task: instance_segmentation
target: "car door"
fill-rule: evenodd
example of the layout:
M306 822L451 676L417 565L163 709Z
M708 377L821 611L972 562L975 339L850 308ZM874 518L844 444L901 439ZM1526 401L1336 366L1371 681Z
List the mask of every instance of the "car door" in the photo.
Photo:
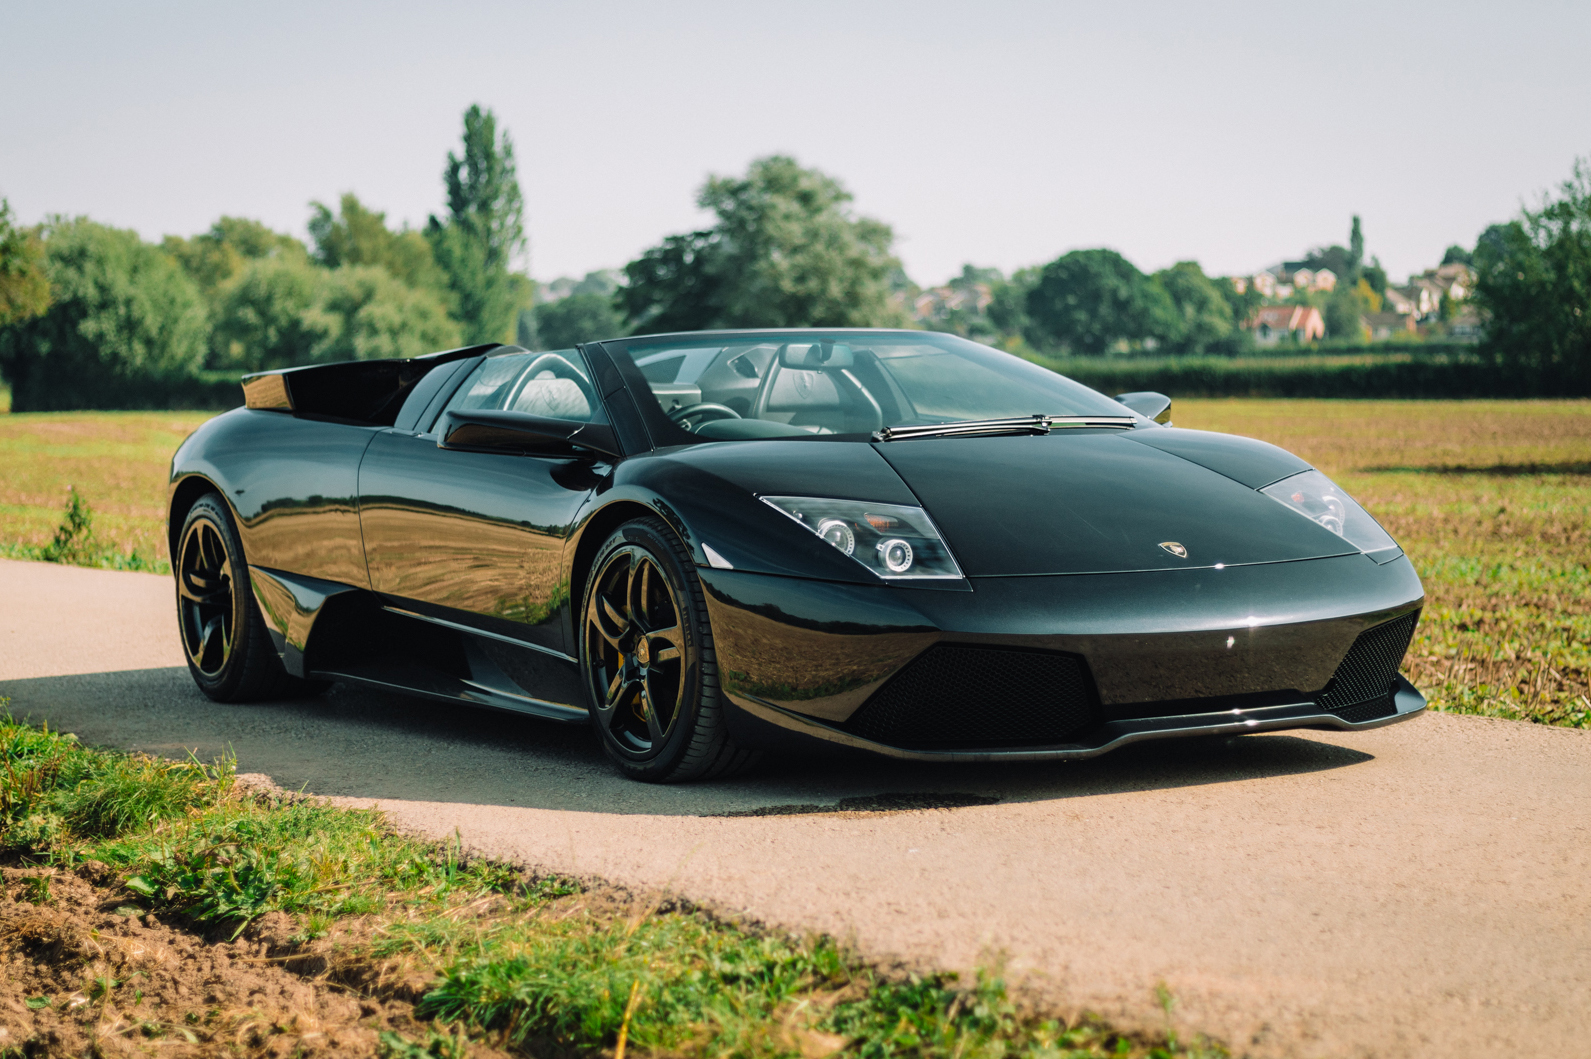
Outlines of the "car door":
M575 349L550 353L510 352L484 358L439 408L411 430L387 430L374 438L359 467L359 511L371 586L392 604L429 617L453 621L566 656L573 651L564 634L569 604L563 559L564 543L579 510L607 469L594 458L561 458L440 447L433 427L446 411L514 411L566 420L599 421L603 414L582 355Z

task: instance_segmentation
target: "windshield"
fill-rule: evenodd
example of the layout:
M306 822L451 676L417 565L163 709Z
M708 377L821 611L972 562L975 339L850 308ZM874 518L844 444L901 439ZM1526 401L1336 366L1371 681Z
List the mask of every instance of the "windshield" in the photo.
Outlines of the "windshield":
M787 333L709 334L603 343L635 389L652 434L661 445L695 441L867 434L887 427L1021 416L1130 415L1121 405L1088 388L1013 355L951 335L932 332L800 331Z

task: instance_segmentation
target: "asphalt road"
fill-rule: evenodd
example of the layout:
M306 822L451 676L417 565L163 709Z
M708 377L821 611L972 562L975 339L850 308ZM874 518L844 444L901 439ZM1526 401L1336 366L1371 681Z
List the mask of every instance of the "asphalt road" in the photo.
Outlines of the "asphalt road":
M171 754L236 752L240 771L266 773L282 786L384 807L399 824L545 869L601 877L647 892L664 887L710 907L785 928L831 931L876 957L965 970L994 962L1063 1010L1092 1010L1127 1025L1164 1023L1153 994L1161 982L1176 996L1175 1025L1224 1037L1240 1053L1294 1056L1591 1056L1591 732L1436 714L1372 733L1255 735L1222 742L1133 747L1090 763L941 767L886 763L781 762L730 784L654 788L617 779L582 730L338 687L310 702L245 706L214 705L191 686L176 639L167 578L0 561L0 690L17 712L79 734L85 741ZM950 809L899 806L984 802Z

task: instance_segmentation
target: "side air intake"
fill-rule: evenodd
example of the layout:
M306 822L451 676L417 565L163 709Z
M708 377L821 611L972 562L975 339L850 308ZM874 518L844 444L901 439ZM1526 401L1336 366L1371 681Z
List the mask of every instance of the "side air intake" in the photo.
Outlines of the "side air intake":
M905 749L989 748L1062 744L1099 721L1099 704L1083 658L1068 653L940 643L910 662L859 709L844 727L863 738Z
M1396 711L1393 697L1398 671L1412 638L1420 613L1418 609L1401 617L1366 630L1358 636L1326 686L1315 698L1321 708L1351 723L1361 723L1390 716Z

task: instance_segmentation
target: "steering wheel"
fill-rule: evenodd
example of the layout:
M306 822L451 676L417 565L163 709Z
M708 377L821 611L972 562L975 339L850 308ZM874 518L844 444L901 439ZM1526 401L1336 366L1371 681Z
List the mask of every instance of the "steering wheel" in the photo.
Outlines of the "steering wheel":
M737 411L723 404L711 402L701 402L672 410L668 414L669 419L690 433L703 423L724 419L738 419L743 418Z

